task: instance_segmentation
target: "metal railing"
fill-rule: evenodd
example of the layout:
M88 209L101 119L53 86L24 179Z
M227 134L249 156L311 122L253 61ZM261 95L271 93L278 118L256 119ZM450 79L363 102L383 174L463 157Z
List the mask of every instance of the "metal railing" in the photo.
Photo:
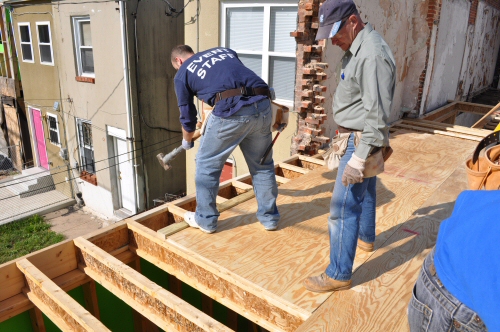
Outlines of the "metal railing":
M0 181L0 224L16 220L24 216L47 210L47 208L54 207L63 202L67 202L75 196L73 190L75 183L71 176L69 166L65 166L55 167L45 171L40 168L32 168L30 172L26 172Z

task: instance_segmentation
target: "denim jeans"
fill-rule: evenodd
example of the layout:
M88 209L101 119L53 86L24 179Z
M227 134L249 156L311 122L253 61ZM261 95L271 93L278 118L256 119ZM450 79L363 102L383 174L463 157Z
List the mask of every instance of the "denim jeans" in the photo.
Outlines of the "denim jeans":
M223 166L227 159L235 148L239 145L250 171L255 194L258 204L257 218L266 228L276 226L280 217L276 204L276 200L278 192L273 161L272 152L268 155L262 166L259 163L267 148L272 143L272 136L270 128L272 119L271 107L269 99L265 99L253 104L242 107L239 111L231 116L224 118L212 115L208 119L196 158L196 174L195 178L197 203L195 219L201 228L208 230L216 230L219 214L216 205L216 199L219 189L219 181Z
M419 276L413 289L412 297L408 307L408 319L411 332L422 331L436 332L445 331L468 331L472 332L479 331L486 332L487 328L477 314L458 300L444 287L435 271L434 260L435 247L426 258L423 265ZM473 278L473 272L470 277Z
M353 185L349 184L347 187L342 184L342 175L348 162L355 150L354 141L355 134L351 134L349 138L347 149L345 155L341 158L331 201L330 206L330 215L328 218L328 227L330 239L330 263L326 270L326 274L331 278L341 281L351 280L353 263L355 255L358 238L366 242L370 243L375 241L375 219L376 197L376 177L366 178L362 182Z

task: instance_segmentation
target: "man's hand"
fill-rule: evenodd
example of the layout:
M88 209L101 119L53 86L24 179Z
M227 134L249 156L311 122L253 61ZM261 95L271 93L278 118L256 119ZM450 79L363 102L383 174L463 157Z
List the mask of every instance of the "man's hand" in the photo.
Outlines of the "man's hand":
M185 150L189 150L190 149L194 146L194 142L185 140L184 138L182 141L182 146Z
M348 162L342 176L342 181L343 185L347 187L349 183L350 184L354 184L363 182L363 173L365 166L365 160L360 158L353 154L351 158Z

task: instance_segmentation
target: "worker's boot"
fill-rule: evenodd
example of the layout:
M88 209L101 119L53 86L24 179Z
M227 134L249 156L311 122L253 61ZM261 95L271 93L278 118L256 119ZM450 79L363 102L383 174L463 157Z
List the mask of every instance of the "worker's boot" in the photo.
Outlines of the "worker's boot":
M345 290L350 289L351 285L351 280L343 281L336 280L329 277L326 273L322 273L321 275L317 276L313 276L306 278L303 282L304 287L310 291L317 292L325 292Z
M373 252L374 250L374 245L373 241L372 243L365 242L360 239L358 239L357 247L361 249L366 252Z
M167 171L171 168L171 165L169 163L165 163L163 159L165 155L163 153L159 153L157 156L157 158L161 166Z

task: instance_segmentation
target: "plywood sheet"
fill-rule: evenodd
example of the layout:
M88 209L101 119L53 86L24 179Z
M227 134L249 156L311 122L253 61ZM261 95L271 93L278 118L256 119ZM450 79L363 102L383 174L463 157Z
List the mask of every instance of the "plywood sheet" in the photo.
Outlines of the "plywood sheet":
M277 232L266 232L255 216L257 206L255 198L222 213L219 220L218 230L215 234L207 235L195 229L187 229L171 236L170 240L190 249L312 313L327 299L330 294L317 294L306 291L301 284L302 279L311 274L323 272L328 263L329 247L327 229L327 221L330 200L336 174L323 167L279 187L278 206L282 217ZM455 170L457 166L463 164L474 148L476 143L456 138L399 130L392 134L391 144L395 152L386 165L386 172L380 176L377 186L378 199L377 216L377 248L386 242L398 229L433 193ZM355 262L355 269L363 263L373 254L358 252Z

